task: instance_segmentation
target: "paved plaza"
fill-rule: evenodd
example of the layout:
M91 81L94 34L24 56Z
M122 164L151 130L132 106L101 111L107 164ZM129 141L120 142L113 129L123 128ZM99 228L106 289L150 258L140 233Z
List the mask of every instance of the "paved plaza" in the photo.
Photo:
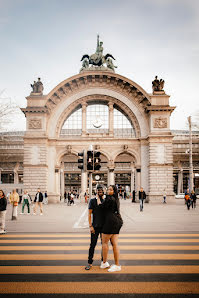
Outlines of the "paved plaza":
M198 232L199 230L199 205L194 209L187 210L186 206L183 199L167 200L166 205L161 202L155 202L145 203L143 212L139 212L139 203L133 203L128 199L126 200L121 200L121 213L124 221L124 225L121 231L121 233L131 232L129 233L150 232ZM58 233L71 232L76 233L89 232L87 217L87 211L88 205L76 199L75 201L75 205L69 206L66 203L43 205L44 212L42 217L39 214L39 208L37 211L37 215L33 215L33 206L31 206L31 215L22 215L20 214L22 206L18 205L18 221L11 221L11 207L9 204L6 219L6 226L7 232L37 232Z

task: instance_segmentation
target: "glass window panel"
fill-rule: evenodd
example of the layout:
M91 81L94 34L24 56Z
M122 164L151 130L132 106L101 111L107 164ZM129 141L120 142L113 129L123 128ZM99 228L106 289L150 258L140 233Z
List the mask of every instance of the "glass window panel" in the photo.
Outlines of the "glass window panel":
M135 130L133 125L126 115L122 113L122 112L115 108L114 109L114 136L123 137L135 137Z
M61 131L61 135L81 135L82 127L82 108L79 108L79 109L75 111L67 118L62 127Z
M87 113L86 111L87 119L87 131L90 133L106 133L108 132L109 124L109 109L107 105L101 104L92 104L87 106Z

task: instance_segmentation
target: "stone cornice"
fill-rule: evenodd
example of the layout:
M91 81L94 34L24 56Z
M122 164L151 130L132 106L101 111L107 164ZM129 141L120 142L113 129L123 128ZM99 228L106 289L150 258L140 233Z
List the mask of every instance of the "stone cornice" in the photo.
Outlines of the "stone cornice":
M100 72L88 72L84 73L81 73L70 78L62 82L49 93L46 97L47 101L45 106L49 112L58 104L64 99L72 95L73 94L88 88L94 88L98 87L110 89L118 92L126 96L137 103L137 104L141 105L143 109L150 104L150 97L147 92L134 82L124 77L114 73Z
M47 107L43 106L45 107L33 107L21 108L21 110L24 114L29 113L48 113L48 111Z
M174 107L168 105L164 106L163 104L162 106L156 105L152 105L150 106L146 106L146 108L145 108L147 112L152 111L166 111L173 112L176 107L172 106Z

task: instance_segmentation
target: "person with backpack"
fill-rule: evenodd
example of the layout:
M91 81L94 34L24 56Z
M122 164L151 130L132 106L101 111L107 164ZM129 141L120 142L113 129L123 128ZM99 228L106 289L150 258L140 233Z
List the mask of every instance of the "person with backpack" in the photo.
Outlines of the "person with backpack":
M191 201L191 195L189 191L189 187L185 193L185 200L187 207L188 211L190 209Z

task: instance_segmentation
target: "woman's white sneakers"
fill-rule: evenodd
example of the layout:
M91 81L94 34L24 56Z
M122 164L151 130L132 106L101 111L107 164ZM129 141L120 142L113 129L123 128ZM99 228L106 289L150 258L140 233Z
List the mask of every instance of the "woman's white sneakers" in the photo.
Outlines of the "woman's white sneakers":
M103 263L102 261L100 267L101 269L105 269L109 267L110 267L108 270L108 272L112 272L121 271L121 266L119 266L115 265L115 264L110 266L108 262Z
M111 265L111 266L108 270L108 272L112 272L121 271L121 266L118 266L114 264L115 265Z
M107 262L103 263L102 261L100 267L102 269L104 269L110 267L109 263Z

